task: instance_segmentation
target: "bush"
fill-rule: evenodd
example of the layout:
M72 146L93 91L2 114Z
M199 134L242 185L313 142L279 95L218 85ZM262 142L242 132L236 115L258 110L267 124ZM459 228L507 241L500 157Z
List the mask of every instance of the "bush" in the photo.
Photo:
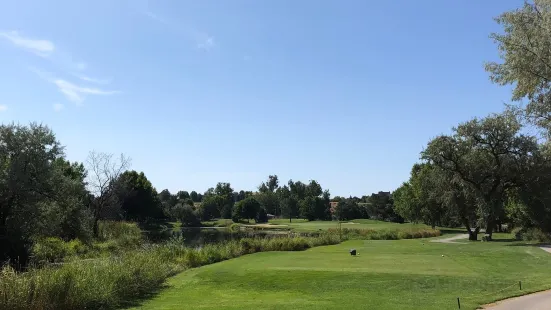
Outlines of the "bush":
M384 229L377 230L371 229L364 229L342 228L340 234L348 238L353 239L378 240L390 240L407 239L424 238L440 236L441 232L439 230L429 229L394 229L396 230ZM328 231L333 234L339 235L339 229L334 228L330 228Z
M229 228L228 228L231 233L236 233L240 231L240 227L241 227L238 223L234 223L230 225Z
M142 232L136 223L127 222L121 221L100 221L98 228L98 239L102 241L113 241L120 247L133 247L141 244L142 240Z
M37 241L33 246L32 251L32 260L36 263L40 264L61 262L69 253L69 249L65 242L59 238L55 237L49 237Z
M199 218L196 213L191 206L188 205L184 205L180 213L179 219L182 224L183 227L200 227L201 223Z
M519 240L528 241L535 241L544 243L548 243L551 242L551 237L550 235L545 233L541 230L538 228L515 228L512 233L514 234L515 239Z

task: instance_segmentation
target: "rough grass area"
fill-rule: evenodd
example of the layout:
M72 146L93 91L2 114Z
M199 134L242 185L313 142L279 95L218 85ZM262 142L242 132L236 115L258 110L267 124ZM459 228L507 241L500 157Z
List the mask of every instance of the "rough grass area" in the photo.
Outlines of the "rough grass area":
M167 288L154 298L142 304L141 309L181 309L183 304L190 309L389 309L457 309L457 297L461 297L461 309L476 309L477 306L508 297L544 289L551 288L551 255L537 247L511 241L510 236L496 234L497 242L474 242L462 244L446 244L429 242L425 239L389 241L348 241L338 245L320 247L301 252L279 252L259 253L187 271L170 279ZM351 248L357 249L360 256L353 257L348 254ZM522 291L519 290L518 281L522 281Z
M159 289L168 277L188 268L206 265L237 257L242 255L264 251L299 251L321 245L335 244L339 242L339 237L326 234L318 237L283 237L268 239L242 239L238 241L229 241L222 244L204 246L200 248L189 248L184 246L180 239L160 246L150 246L110 257L91 260L75 259L59 266L53 266L30 270L24 273L17 273L9 267L4 267L0 272L0 309L34 309L38 310L51 309L61 310L70 309L112 309L128 305L133 301L145 297Z

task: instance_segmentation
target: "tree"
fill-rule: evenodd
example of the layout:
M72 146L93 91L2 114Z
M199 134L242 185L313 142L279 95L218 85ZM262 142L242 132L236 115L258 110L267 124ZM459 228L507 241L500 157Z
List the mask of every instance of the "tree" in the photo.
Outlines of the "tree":
M292 218L299 215L298 208L298 203L296 199L292 194L288 186L284 184L284 186L277 189L276 193L277 197L278 195L279 207L281 211L281 215L289 218L290 223L292 222Z
M273 192L269 191L265 192L260 192L254 196L255 198L260 204L269 214L273 214L278 215L281 213L278 209L279 209L279 200L277 194Z
M191 198L193 202L199 202L201 201L198 196L198 193L196 191L192 191L190 194L190 198Z
M88 179L88 184L91 192L94 196L94 200L91 205L93 214L93 232L96 237L98 234L98 222L104 210L110 206L115 208L120 207L120 198L115 190L116 182L121 174L130 166L130 159L122 154L118 159L114 158L112 154L100 153L93 151L89 154L87 161L87 167L89 172Z
M451 184L451 188L460 188L464 197L472 197L477 207L478 221L476 231L481 226L486 226L486 232L490 240L497 220L504 212L504 206L507 191L519 185L527 168L530 164L532 155L538 153L538 146L534 137L526 136L520 133L521 125L517 118L514 114L506 112L502 114L493 114L483 119L475 119L459 125L451 136L439 136L431 141L421 157L449 174L448 181L442 184ZM469 224L464 216L463 220L470 233Z
M179 200L186 200L190 198L190 194L186 191L179 191L176 195Z
M281 212L277 209L279 209L279 198L276 192L279 188L279 183L277 175L270 175L267 181L260 184L258 188L258 192L259 192L256 196L256 198L262 207L270 214L279 215Z
M316 219L316 210L317 202L316 198L311 196L307 196L307 197L299 201L299 208L300 216L310 221L312 221Z
M54 174L53 182L55 198L46 203L41 211L43 219L41 222L41 232L37 233L44 236L57 236L67 240L78 238L82 240L87 240L91 235L92 216L88 207L92 200L91 194L86 189L86 181L87 173L82 163L68 161L60 157L53 162Z
M32 123L28 126L14 125L0 125L0 261L9 260L23 267L27 262L29 251L33 238L43 232L43 227L52 227L48 221L52 217L44 215L53 214L57 228L67 231L67 227L58 226L67 224L66 220L76 208L82 207L81 197L85 196L82 185L77 179L85 173L78 166L59 161L63 156L63 148L56 139L54 134L48 127ZM56 208L55 212L47 212L53 204ZM78 204L73 206L73 202Z
M305 190L305 194L306 196L317 197L321 196L323 193L322 187L321 186L317 181L313 180L311 180L309 184L306 186Z
M300 181L294 182L291 180L288 181L288 186L291 192L291 195L298 201L302 200L303 199L307 196L306 193L306 185Z
M268 179L267 186L269 191L271 192L275 192L279 187L279 183L278 176L276 175L270 175Z
M397 189L392 193L394 200L394 211L405 219L411 222L415 223L419 222L420 218L420 203L418 202L411 184L409 182L405 182Z
M369 217L375 219L403 223L403 218L398 215L394 210L394 203L390 192L384 192L380 191L382 192L372 194L369 199L369 203L367 205L366 212ZM359 200L352 197L348 199L353 199L357 202Z
M234 204L233 192L233 188L231 187L230 183L219 182L216 186L217 187L213 190L213 194L220 197L218 209L219 213L222 218L231 218L232 209Z
M202 220L207 221L220 216L220 206L222 206L225 200L221 196L215 195L207 195L203 200L199 208L199 214Z
M267 223L268 221L268 216L266 211L263 207L259 207L259 209L255 218L255 222L258 223Z
M236 203L234 206L232 214L232 221L237 222L242 219L246 219L248 220L256 218L261 208L259 202L253 197L249 197L245 199Z
M121 205L121 209L124 213L124 216L127 220L143 222L150 218L157 219L162 218L163 215L160 201L157 192L143 172L127 171L120 175L117 181L117 200Z
M355 218L359 218L359 207L357 203L357 202L352 199L344 199L339 202L335 208L335 217L340 221L351 220Z
M197 214L190 205L183 205L179 203L174 208L174 215L181 223L183 227L197 227L201 226L201 223L199 218Z
M248 220L256 217L261 207L259 202L253 197L249 197L242 201L243 205L242 212L242 217Z
M551 15L551 0L534 0L532 4L527 1L521 9L504 13L495 19L503 27L504 33L494 33L490 36L497 43L502 63L492 62L486 64L486 69L490 74L492 81L501 85L514 84L512 100L527 98L529 102L526 108L527 115L538 125L551 131L551 29L550 25Z

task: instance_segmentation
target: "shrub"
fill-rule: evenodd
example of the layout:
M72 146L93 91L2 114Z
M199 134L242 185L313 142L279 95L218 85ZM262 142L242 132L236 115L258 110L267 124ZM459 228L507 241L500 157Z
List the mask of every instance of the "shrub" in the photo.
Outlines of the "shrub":
M49 263L54 263L62 261L69 253L68 247L64 241L59 238L55 237L49 237L37 241L33 246L32 251L32 260L36 263L40 264Z
M142 232L136 223L127 222L121 221L103 221L99 223L98 238L103 241L115 241L118 246L123 247L131 247L136 246L141 244L142 240Z
M70 255L83 255L89 252L90 248L88 246L78 239L74 239L66 243L67 247L69 256Z
M406 239L423 238L440 236L440 231L432 229L397 229L393 230L385 229L376 230L372 229L362 229L346 228L342 228L340 232L341 235L351 239L380 240L391 240ZM327 231L332 234L339 235L339 229L331 228Z
M514 228L513 232L515 239L519 240L528 241L535 241L545 243L551 242L551 237L550 235L545 233L541 230L538 228Z
M179 219L182 224L183 227L197 227L201 226L201 223L199 218L196 213L191 206L187 205L185 205L181 207L182 209L179 216Z
M238 223L234 223L230 225L229 228L228 228L231 233L236 233L240 231L240 227L241 227Z

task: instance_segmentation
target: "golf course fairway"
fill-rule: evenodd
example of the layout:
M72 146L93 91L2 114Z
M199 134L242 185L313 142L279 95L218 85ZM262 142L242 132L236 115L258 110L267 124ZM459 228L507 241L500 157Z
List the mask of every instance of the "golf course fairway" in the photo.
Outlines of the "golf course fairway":
M458 308L459 297L462 309L475 309L480 305L508 297L551 288L551 255L537 247L509 240L509 236L496 234L497 241L491 242L437 243L424 239L387 241L347 241L338 245L318 247L301 252L268 252L254 254L186 271L169 279L166 288L137 307L140 309L262 309L431 309L438 310ZM354 257L348 253L352 247L360 254Z

